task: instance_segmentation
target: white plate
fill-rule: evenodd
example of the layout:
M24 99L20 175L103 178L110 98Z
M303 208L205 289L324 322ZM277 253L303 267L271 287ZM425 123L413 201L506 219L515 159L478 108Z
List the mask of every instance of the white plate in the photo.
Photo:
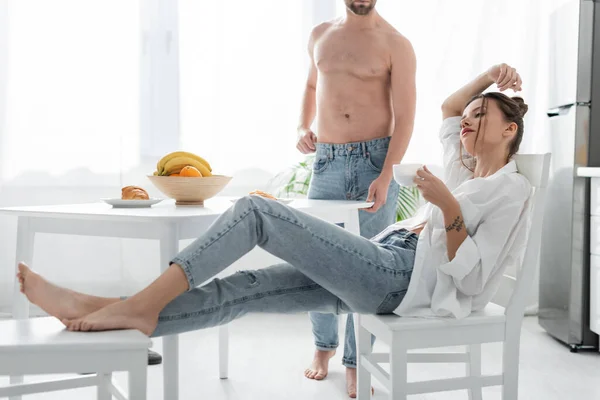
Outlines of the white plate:
M277 202L278 201L284 204L288 204L294 201L294 199L286 198L277 198ZM231 202L234 203L238 200L237 198L235 199L230 199Z
M158 199L154 198L147 200L124 200L120 198L103 198L101 200L108 204L113 206L113 208L141 208L150 207L164 200L162 199Z

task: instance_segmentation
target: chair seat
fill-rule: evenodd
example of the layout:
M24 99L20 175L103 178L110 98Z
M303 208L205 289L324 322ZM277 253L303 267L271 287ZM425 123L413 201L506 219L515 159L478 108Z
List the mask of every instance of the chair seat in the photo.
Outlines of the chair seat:
M373 322L383 324L391 331L397 331L421 329L453 327L475 325L504 323L506 320L504 308L490 302L483 310L472 313L469 317L463 319L445 318L400 317L396 315L363 315L362 317L365 322Z
M88 350L98 351L107 350L124 350L147 349L151 344L151 340L144 334L136 330L124 330L100 332L68 332L65 327L57 318L49 317L28 319L0 321L0 353L46 351L76 352Z

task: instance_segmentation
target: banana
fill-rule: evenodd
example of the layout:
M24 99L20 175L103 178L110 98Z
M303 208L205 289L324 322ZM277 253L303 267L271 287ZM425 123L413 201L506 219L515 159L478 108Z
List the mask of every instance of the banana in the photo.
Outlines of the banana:
M203 163L192 157L180 156L171 159L165 163L163 167L163 171L160 175L169 175L178 169L180 170L184 167L189 165L194 167L199 170L203 177L207 177L212 175L210 169L206 167Z
M197 166L195 167L199 170L203 177L208 177L212 176L212 173L210 169L203 164L202 163L199 167Z
M165 169L164 174L165 176L169 176L175 174L179 174L184 167L188 165L176 165L178 166L171 167L170 170L166 171Z
M195 154L187 152L181 151L176 151L178 152L173 152L166 155L158 161L157 166L157 171L160 175L164 175L165 165L170 161L176 158L183 157L187 157L195 160L200 163L204 165L209 172L212 171L212 168L208 162L203 158Z

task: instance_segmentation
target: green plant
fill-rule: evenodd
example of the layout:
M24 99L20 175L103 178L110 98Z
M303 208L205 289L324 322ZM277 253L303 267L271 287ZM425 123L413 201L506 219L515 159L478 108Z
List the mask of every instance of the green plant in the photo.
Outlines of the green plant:
M277 183L276 196L280 197L301 196L307 196L310 182L312 176L312 166L314 162L314 155L309 155L301 162L274 178ZM415 213L420 203L420 193L416 187L411 188L402 186L400 188L396 209L396 220L399 221L409 218Z
M310 182L312 175L312 166L314 162L314 155L309 155L301 162L292 167L290 170L279 175L274 179L279 180L284 179L283 183L277 190L276 196L281 196L290 197L290 195L298 195L307 196Z
M400 186L399 195L397 199L396 214L396 220L399 221L407 219L413 216L420 204L420 193L416 187L410 187Z

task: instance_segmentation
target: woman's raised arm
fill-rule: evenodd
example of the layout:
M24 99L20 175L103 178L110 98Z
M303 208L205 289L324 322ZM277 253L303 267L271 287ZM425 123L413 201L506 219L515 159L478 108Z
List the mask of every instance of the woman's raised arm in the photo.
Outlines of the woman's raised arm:
M443 119L462 115L464 109L467 102L473 97L481 93L495 83L496 83L500 92L508 89L512 89L516 92L521 90L522 81L516 69L506 64L498 64L481 74L473 80L462 87L447 98L442 105Z

